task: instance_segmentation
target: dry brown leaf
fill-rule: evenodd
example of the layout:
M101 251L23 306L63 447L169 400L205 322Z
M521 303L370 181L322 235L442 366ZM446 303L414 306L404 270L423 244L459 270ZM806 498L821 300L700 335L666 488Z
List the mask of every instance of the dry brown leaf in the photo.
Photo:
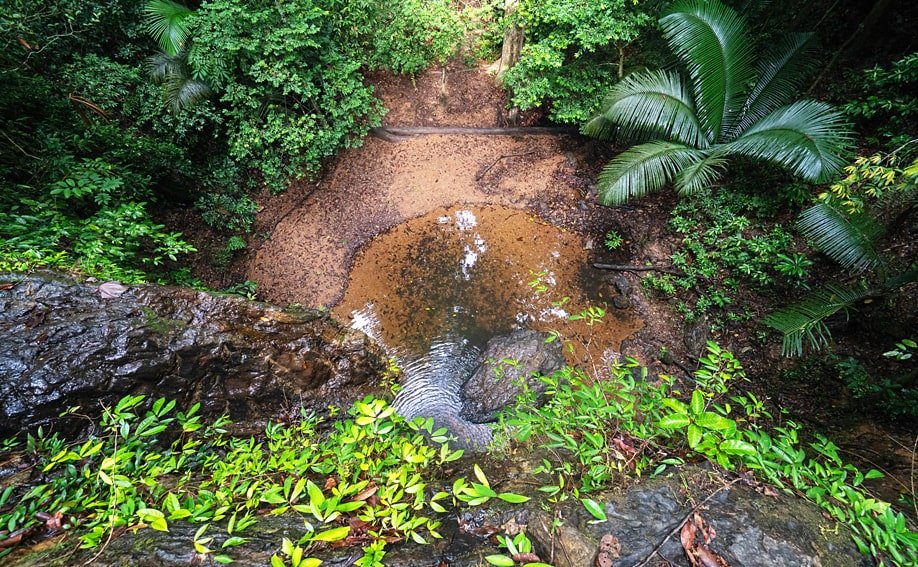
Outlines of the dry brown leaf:
M512 556L515 561L521 563L536 563L541 562L541 558L537 555L533 553L519 553Z
M328 477L324 485L324 489L325 491L329 491L336 487L338 483L337 484L337 480L333 477Z
M697 556L700 563L701 567L729 567L729 563L720 556L711 550L706 546L701 546L695 549Z
M696 548L695 541L697 529L694 523L686 521L683 526L680 532L680 538L682 546L692 566L693 567L697 567L697 562L695 558L695 550Z
M603 536L600 541L599 548L599 552L595 561L595 567L613 567L614 561L620 557L621 545L617 537L610 533Z
M371 497L375 495L378 490L378 486L372 483L366 488L353 497L353 501L366 501Z

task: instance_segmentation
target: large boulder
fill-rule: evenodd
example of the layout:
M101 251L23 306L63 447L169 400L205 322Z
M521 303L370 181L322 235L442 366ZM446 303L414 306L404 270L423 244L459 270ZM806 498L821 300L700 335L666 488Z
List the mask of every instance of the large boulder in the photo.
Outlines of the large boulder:
M564 366L565 362L560 341L546 342L547 334L531 330L518 330L509 334L493 338L488 343L482 355L483 362L461 388L462 409L461 416L472 423L485 423L495 421L498 412L503 408L514 403L518 396L527 389L539 396L545 391L545 385L537 377L541 375L549 375Z
M329 405L346 406L368 394L378 392L378 381L387 364L383 351L363 333L345 328L317 310L288 310L239 298L173 287L81 284L53 274L8 278L0 288L0 362L0 402L0 433L7 434L49 423L68 407L80 406L90 414L130 393L176 399L182 408L200 401L204 414L228 414L232 420L256 428L263 420L298 414L301 407L321 411Z

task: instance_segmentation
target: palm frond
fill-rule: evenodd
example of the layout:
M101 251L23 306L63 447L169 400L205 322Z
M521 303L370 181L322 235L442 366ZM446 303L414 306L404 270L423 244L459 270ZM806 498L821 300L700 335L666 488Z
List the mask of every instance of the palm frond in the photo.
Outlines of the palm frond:
M850 142L851 136L843 115L828 104L811 100L802 100L776 110L761 119L735 140L723 146L726 151L772 162L810 181L824 182L839 171L845 163L841 155Z
M721 153L715 151L693 164L683 169L675 178L675 186L678 192L683 195L690 195L709 187L719 180L724 173L727 160Z
M762 57L756 66L758 79L748 96L742 118L736 127L735 133L739 134L764 116L790 101L792 96L802 87L810 70L818 63L815 47L814 33L794 33L785 36L774 44Z
M598 176L598 189L601 203L608 205L620 204L632 197L641 197L649 192L657 190L670 183L678 172L704 158L706 154L702 151L687 145L657 141L635 146L613 158Z
M193 12L186 7L170 0L148 0L144 7L147 18L147 30L157 42L162 50L169 55L175 56L184 48L189 34L189 29L187 19Z
M799 230L821 251L847 269L861 270L873 268L881 263L881 259L874 247L876 240L883 232L882 227L866 214L848 214L826 203L818 203L802 212L797 223Z
M158 52L145 60L144 67L148 75L154 83L161 84L165 82L171 77L182 74L187 72L183 59L180 55L173 56L163 52Z
M868 296L870 292L865 287L849 289L832 286L828 286L824 289L818 290L799 303L769 314L762 322L784 334L782 349L783 356L801 356L804 351L804 341L805 337L815 351L827 346L831 335L824 321L829 317L842 310L846 310L855 303Z
M175 75L168 78L165 84L165 96L167 105L176 113L187 107L196 104L210 96L212 92L211 88L204 82L194 79L187 75Z
M685 65L692 81L698 114L708 139L714 142L720 141L722 131L730 131L733 123L739 119L745 99L745 93L754 75L753 60L754 54L744 21L733 9L718 2L710 2L703 0L677 0L666 15L660 21L663 32L672 49Z
M604 100L599 115L585 125L584 132L588 135L608 139L614 132L613 124L625 135L633 139L646 139L650 136L659 137L703 148L709 145L695 112L690 92L678 74L664 71L645 71L630 75L615 85Z

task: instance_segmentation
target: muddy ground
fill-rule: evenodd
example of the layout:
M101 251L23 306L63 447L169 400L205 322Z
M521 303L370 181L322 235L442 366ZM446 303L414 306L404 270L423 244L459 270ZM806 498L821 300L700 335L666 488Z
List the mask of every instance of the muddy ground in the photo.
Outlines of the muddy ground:
M296 182L282 195L259 194L260 209L248 251L237 255L227 270L217 270L207 260L198 262L195 273L216 289L248 278L258 283L258 297L275 303L333 307L343 299L354 258L376 237L409 220L455 205L479 206L498 205L520 209L581 236L591 261L638 265L666 265L678 242L665 225L676 199L666 191L626 206L610 208L597 204L594 187L595 175L615 149L573 134L513 136L432 135L408 137L397 141L368 137L362 147L344 151L331 162L317 183ZM913 483L914 432L909 424L880 424L834 383L788 382L779 378L782 370L796 364L781 357L778 337L763 344L753 336L758 328L754 321L722 333L708 333L705 327L684 327L671 306L641 293L641 273L593 271L595 278L606 280L611 296L627 288L628 310L643 322L640 329L615 348L623 354L636 357L658 371L686 377L707 337L735 351L751 377L748 387L762 397L767 396L813 430L831 432L845 455L864 468L875 467L887 471L895 479L876 486L883 497L893 501ZM413 78L378 74L372 77L376 91L389 110L383 125L489 127L506 125L505 95L484 70L453 63L445 69L435 69ZM220 239L188 217L184 224L193 243L205 250L219 246ZM625 245L613 254L603 249L602 237L611 228L626 237ZM759 318L773 308L768 300L750 293L741 298ZM539 122L539 113L530 113L523 118L524 125Z

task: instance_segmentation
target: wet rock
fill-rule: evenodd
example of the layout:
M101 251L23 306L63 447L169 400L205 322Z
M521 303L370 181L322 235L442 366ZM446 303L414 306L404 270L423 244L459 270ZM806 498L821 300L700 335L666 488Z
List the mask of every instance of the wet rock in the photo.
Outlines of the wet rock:
M576 498L552 505L549 513L530 484L510 482L506 489L535 496L526 505L508 505L495 499L488 504L440 517L442 537L425 546L409 543L389 545L383 564L401 567L428 567L444 564L454 567L482 566L482 557L501 552L487 536L497 531L526 531L541 561L560 567L593 567L601 548L613 547L614 565L633 566L649 558L648 565L664 564L689 567L678 533L683 520L696 509L715 534L708 547L733 567L867 567L873 563L858 552L846 528L824 518L818 507L792 495L767 496L710 468L688 466L630 486L618 492L589 495L603 506L608 521L597 522ZM192 541L198 525L177 521L169 523L169 533L144 529L112 539L92 564L107 567L180 567L202 561L194 552ZM296 542L305 532L302 517L294 514L259 516L255 525L238 534L248 539L247 544L227 550L238 566L270 565L270 555L277 553L284 536ZM99 550L75 551L73 539L54 545L39 545L33 553L23 548L4 558L4 564L13 567L59 567L82 564ZM320 545L309 553L330 566L351 566L361 556L360 543L337 549ZM216 537L209 547L218 549L229 536L215 525L207 534ZM556 518L561 524L552 528Z
M536 375L548 375L561 368L565 363L560 342L545 343L546 334L530 330L519 330L507 335L493 338L484 350L482 364L461 388L462 409L461 416L472 423L483 423L495 421L497 412L515 401L525 388L540 394L546 389Z
M0 291L0 373L5 387L0 392L0 433L7 434L49 423L68 407L79 406L91 413L129 394L172 397L185 407L200 401L205 415L228 413L232 420L255 427L263 420L299 413L300 406L321 412L330 404L344 406L376 390L378 379L385 367L385 357L380 348L363 334L343 327L316 310L287 310L234 297L222 296L181 288L154 286L131 286L114 294L112 284L86 285L58 276L47 274L12 279L13 287Z
M613 296L612 300L613 306L618 309L625 310L630 309L632 306L630 299L624 295Z
M690 355L697 358L703 353L710 335L710 325L705 318L703 318L691 323L686 323L683 337L683 341Z

